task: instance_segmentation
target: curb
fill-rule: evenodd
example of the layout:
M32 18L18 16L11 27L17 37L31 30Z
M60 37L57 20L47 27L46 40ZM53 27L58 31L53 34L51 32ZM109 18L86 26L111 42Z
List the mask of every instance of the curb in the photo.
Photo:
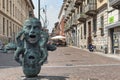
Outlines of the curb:
M92 53L106 57L112 58L118 60L120 60L120 56L115 54L107 54L100 52L90 52L90 51L86 49L82 49L74 46L67 46L70 47L82 50Z

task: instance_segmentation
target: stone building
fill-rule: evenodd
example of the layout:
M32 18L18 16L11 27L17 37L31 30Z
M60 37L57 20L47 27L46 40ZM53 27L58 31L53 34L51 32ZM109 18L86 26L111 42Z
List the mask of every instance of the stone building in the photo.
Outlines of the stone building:
M32 12L33 13L34 6L32 2L32 0L0 0L0 39L3 43L7 44L6 43L11 41L15 41L15 37L19 30L20 31L22 27L22 25L25 19L29 17L29 12Z
M51 37L55 37L54 36L60 35L60 31L59 22L57 22L54 24L54 28L52 30Z
M64 0L64 5L65 3L64 8L66 13L65 14L65 22L66 20L65 24L66 22L65 26L66 28L65 32L67 36L69 36L68 38L70 39L68 43L68 44L82 48L88 48L87 46L91 43L93 43L93 40L96 34L96 25L97 9L97 0Z
M64 7L63 4L61 8L58 16L59 22L60 34L58 35L65 36L64 31Z
M107 33L107 30L105 28L108 24L108 19L107 4L107 0L97 0L97 8L96 23L96 34L94 38L93 39L93 45L95 45L97 51L105 52L105 48L108 46L108 42L107 35L108 37Z
M120 0L108 0L108 26L107 24L106 29L108 32L108 52L111 53L117 54L120 53Z
M81 48L87 49L89 44L92 43L95 47L96 50L99 51L105 52L105 48L108 48L108 44L109 42L107 37L108 35L108 30L106 28L108 24L108 1L106 0L64 0L64 4L63 2L65 13L65 21L64 19L65 25L65 32L68 42L67 40L67 44Z

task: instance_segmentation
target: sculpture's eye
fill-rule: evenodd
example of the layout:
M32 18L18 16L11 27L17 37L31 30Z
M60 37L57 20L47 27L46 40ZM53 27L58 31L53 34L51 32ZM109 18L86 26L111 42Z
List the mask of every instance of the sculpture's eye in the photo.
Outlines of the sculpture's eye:
M39 26L34 26L34 29L39 29Z
M26 29L30 30L31 28L30 24L29 26L26 26Z

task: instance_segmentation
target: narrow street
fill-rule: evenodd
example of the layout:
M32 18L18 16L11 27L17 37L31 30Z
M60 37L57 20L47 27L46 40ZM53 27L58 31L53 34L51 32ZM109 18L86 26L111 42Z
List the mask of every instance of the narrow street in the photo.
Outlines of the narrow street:
M13 59L13 54L11 53L5 54L1 53L0 56L0 80L120 80L120 60L115 59L106 57L99 55L96 53L94 53L86 51L83 50L70 47L58 47L56 51L52 52L49 52L48 60L47 63L43 65L40 73L38 77L30 79L25 78L24 73L23 75L22 69Z

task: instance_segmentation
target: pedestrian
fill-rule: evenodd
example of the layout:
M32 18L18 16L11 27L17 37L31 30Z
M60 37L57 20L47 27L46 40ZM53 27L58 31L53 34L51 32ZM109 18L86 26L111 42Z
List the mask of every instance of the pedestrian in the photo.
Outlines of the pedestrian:
M94 51L94 48L91 42L88 46L89 51L92 52Z

